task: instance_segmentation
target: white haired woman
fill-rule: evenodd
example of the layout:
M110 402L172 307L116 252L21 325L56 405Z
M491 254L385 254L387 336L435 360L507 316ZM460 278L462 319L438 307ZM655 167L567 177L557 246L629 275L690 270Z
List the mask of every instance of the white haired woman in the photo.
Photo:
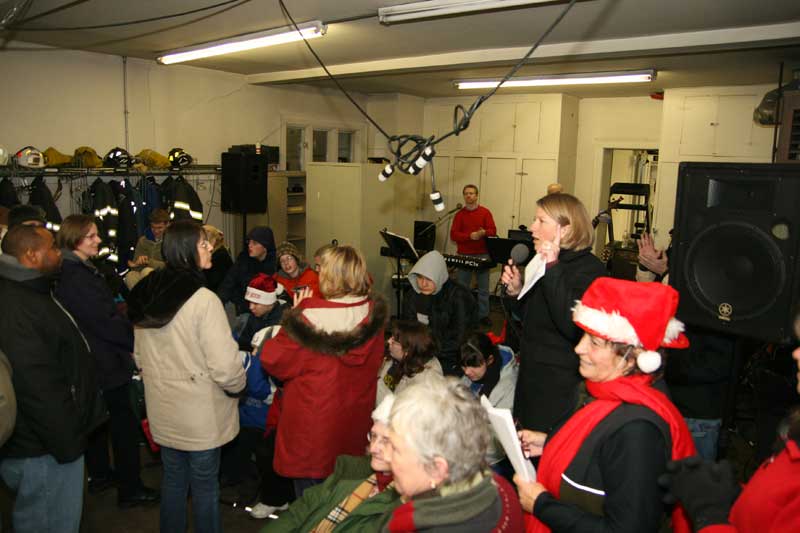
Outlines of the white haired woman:
M491 437L486 412L469 390L455 379L430 374L412 384L396 397L391 413L389 437L390 461L396 489L401 495L405 503L393 511L383 525L383 532L438 531L458 531L462 533L496 531L521 531L522 518L511 484L490 472L484 459Z
M657 479L665 470L666 461L681 459L696 454L692 438L683 418L667 396L653 386L653 373L661 367L663 357L658 348L686 348L689 342L682 332L684 325L674 318L678 303L678 293L670 287L657 283L641 283L602 277L593 282L573 309L573 322L585 332L575 349L586 392L580 408L550 434L525 430L520 432L523 448L532 456L541 455L536 482L525 482L515 476L522 506L526 513L526 531L538 533L565 531L597 532L624 531L658 531L666 518ZM681 533L690 531L683 510L676 507L672 512L672 530Z
M372 413L373 424L368 435L368 456L341 455L337 459L334 473L321 484L306 490L301 498L293 503L288 510L264 528L261 533L308 531L322 533L334 530L338 533L377 530L382 516L400 504L400 497L394 488L393 480L387 457L389 414L395 398L389 393Z

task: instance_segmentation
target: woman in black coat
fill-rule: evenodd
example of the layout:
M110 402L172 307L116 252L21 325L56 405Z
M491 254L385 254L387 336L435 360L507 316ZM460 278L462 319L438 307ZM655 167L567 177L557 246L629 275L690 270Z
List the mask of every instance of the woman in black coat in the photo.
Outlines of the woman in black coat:
M522 322L519 375L515 393L514 414L523 428L548 433L558 421L571 413L577 400L576 389L581 380L578 370L578 361L574 353L574 347L580 339L582 331L573 323L571 309L595 278L606 275L605 268L599 259L592 255L593 231L588 213L582 203L572 195L560 193L545 196L537 201L536 218L530 226L537 254L525 269L525 285L517 266L505 266L502 278L507 287L507 295L517 297L512 306Z
M62 271L56 294L58 300L72 316L88 342L94 359L99 383L110 414L109 426L119 487L118 502L120 508L158 502L158 493L143 486L139 475L140 465L138 444L140 436L139 422L132 410L129 397L129 386L135 367L132 356L133 346L133 329L128 319L119 312L114 297L102 275L89 259L97 255L101 240L94 218L88 215L70 215L63 221L56 240L62 249ZM97 492L111 485L114 475L109 464L108 451L108 434L101 428L91 436L86 458L90 479L89 492Z

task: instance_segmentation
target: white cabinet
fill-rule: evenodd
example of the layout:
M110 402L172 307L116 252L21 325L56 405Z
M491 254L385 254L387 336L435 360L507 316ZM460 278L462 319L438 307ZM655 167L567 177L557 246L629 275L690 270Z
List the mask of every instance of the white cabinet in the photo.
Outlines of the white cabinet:
M486 173L481 181L480 203L492 212L499 237L506 237L508 229L515 229L518 225L517 193L519 188L519 176L516 169L517 160L509 158L488 158Z
M735 91L728 89L724 94L713 94L713 89L695 90L687 94L675 90L665 96L661 159L669 161L696 160L708 160L712 158L723 158L735 161L769 161L774 128L757 125L752 119L753 111L760 101L763 93L752 87L745 87Z
M481 115L480 141L479 145L481 153L511 152L514 148L515 134L514 124L515 126L516 105L512 103L501 103L497 104L487 104L477 112Z

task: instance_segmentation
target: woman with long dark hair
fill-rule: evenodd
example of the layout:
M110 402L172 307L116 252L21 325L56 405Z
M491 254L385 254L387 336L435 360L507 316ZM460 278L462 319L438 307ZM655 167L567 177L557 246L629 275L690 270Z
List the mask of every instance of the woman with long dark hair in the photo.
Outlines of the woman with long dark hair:
M184 532L186 527L187 494L191 486L194 531L213 533L221 531L218 476L221 446L233 439L239 431L238 401L235 395L245 388L246 376L222 304L217 296L205 287L202 271L211 267L212 248L200 224L186 220L172 223L165 232L163 246L166 268L154 272L136 285L129 298L129 315L135 326L135 358L142 372L152 437L161 447L161 456L164 468L160 522L162 532Z
M442 375L443 373L441 365L436 357L436 345L428 327L418 322L406 321L401 320L396 322L392 330L392 334L388 341L388 357L384 357L384 362L378 374L377 396L376 405L380 404L387 395L395 393L399 393L418 377L432 372Z

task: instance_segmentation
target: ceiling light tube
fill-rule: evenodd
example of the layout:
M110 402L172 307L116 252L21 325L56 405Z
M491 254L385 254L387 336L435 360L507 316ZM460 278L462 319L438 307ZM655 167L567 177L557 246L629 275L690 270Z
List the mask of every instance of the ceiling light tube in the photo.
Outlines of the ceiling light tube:
M172 64L244 51L297 41L305 39L320 37L326 33L328 27L319 21L298 24L299 32L292 27L285 27L243 35L222 40L198 45L168 52L156 59L160 64Z
M653 68L647 70L607 72L572 74L563 74L547 76L520 77L512 78L504 83L501 88L581 85L598 84L633 83L650 82L656 79L656 72ZM484 89L497 87L501 80L499 77L494 79L478 79L456 80L454 83L458 89Z
M529 5L554 2L556 0L429 0L398 5L378 8L379 21L384 24L388 24L413 20L460 14Z

